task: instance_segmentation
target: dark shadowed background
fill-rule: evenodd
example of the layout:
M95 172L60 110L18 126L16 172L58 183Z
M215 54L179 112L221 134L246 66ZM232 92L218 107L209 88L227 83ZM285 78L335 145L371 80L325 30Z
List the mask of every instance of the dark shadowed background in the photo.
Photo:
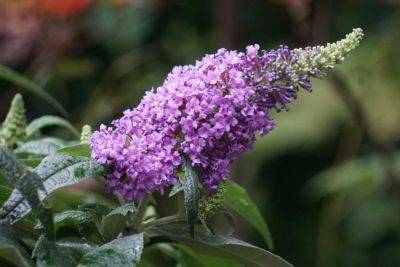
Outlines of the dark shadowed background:
M201 1L155 0L20 0L6 1L0 2L0 63L16 70L34 80L62 103L69 113L68 119L78 128L88 123L95 128L118 117L123 110L136 106L146 90L159 86L173 66L192 63L207 53L213 53L220 47L243 50L247 45L257 43L264 49L275 48L281 43L294 47L328 43L341 38L355 27L362 27L365 32L365 40L334 73L322 81L315 80L313 94L302 92L289 111L276 114L277 126L268 136L259 139L253 151L241 157L232 167L231 177L248 189L252 197L262 211L274 238L275 252L297 266L400 266L400 101L400 0L205 0ZM0 120L4 119L13 95L17 92L23 93L30 120L45 114L59 114L40 98L6 82L0 81ZM238 218L240 227L236 234L245 240L265 248L262 238ZM65 136L66 132L49 128L49 132Z

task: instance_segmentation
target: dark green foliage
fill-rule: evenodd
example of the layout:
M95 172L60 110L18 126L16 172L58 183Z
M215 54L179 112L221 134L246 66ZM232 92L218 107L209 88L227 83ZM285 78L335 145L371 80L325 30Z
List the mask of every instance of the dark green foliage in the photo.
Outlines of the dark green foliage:
M75 157L60 154L44 158L42 162L35 168L34 172L43 184L47 194L49 194L59 188L79 182L87 178L94 177L100 174L104 171L104 168L91 159L86 157ZM30 212L30 205L24 200L24 196L17 191L14 191L10 197L1 209L0 212L0 218L6 218L12 222L18 220ZM41 199L45 198L46 194L43 193L39 195Z
M126 227L131 215L137 211L135 204L131 202L118 207L110 212L102 218L101 227L101 231L103 235L107 240L111 240L116 237L119 233L123 231L124 227Z
M165 235L176 241L180 242L194 249L201 254L202 253L218 257L225 257L229 259L236 260L248 266L267 266L286 267L293 266L281 258L267 251L249 244L245 242L232 237L212 235L205 233L197 233L195 240L190 236L189 232L182 227L182 225L177 224L175 225L171 225L153 228L153 232Z
M22 195L26 202L32 209L44 226L48 238L52 239L54 238L53 219L51 210L42 203L38 194L46 190L41 179L36 173L31 171L26 167L24 167L20 161L10 152L0 145L0 169L9 180L12 185L16 188L19 195ZM16 219L15 215L9 213L9 210L2 210L0 212L0 217L7 222L11 222Z
M19 244L17 239L10 226L3 222L4 223L0 223L0 257L18 266L24 267L33 266L33 264L28 254L23 247Z

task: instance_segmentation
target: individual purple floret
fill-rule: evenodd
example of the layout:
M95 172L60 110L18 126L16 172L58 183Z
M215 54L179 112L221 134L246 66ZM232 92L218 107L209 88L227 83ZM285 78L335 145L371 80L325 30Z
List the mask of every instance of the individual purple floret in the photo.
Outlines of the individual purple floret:
M128 200L139 199L154 191L163 193L165 189L177 182L177 171L183 157L187 157L198 170L200 180L207 191L213 192L217 190L220 181L228 179L228 165L242 153L251 150L258 133L265 135L273 129L275 122L271 117L270 110L287 109L288 104L296 98L299 87L311 91L310 76L320 77L331 65L323 65L320 55L328 57L328 63L337 62L344 56L338 52L346 50L340 47L343 41L323 47L290 50L284 46L272 51L260 51L258 45L248 46L245 53L220 49L215 55L207 55L194 65L180 66L174 68L161 87L147 93L137 108L125 111L121 118L112 122L113 127L102 126L92 135L91 142L93 156L99 163L113 166L113 172L107 176L107 187L116 194L122 196ZM344 40L351 38L358 42L362 35L352 32ZM342 44L349 46L349 41Z

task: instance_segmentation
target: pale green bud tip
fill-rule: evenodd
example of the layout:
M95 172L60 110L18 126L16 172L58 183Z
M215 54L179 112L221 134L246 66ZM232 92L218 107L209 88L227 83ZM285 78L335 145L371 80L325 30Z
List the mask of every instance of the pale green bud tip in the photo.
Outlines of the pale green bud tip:
M299 76L303 74L309 74L320 77L328 70L333 68L336 64L342 62L347 54L356 48L360 43L363 38L364 34L362 28L355 28L351 33L347 34L345 38L334 43L329 43L325 46L320 46L301 48L294 50L297 55L297 62L293 68L294 72Z
M215 214L215 213L221 206L223 204L224 196L226 189L224 185L220 184L218 189L217 192L211 195L205 195L200 199L198 217L203 220L205 220L209 218Z
M23 99L20 94L16 94L11 102L11 106L4 122L0 131L0 142L7 147L11 148L19 142L24 140L26 136L25 131L27 125L26 112Z
M92 130L90 125L85 125L82 127L81 138L81 143L88 144L92 135Z

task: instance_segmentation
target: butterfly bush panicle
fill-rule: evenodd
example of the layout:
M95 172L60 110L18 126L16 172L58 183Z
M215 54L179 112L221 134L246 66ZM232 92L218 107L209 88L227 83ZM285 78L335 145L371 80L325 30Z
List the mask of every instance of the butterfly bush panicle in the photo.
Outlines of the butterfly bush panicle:
M175 67L168 76L163 85L154 90L147 92L137 108L125 111L121 118L112 122L112 128L101 125L99 130L94 133L90 141L94 157L99 163L113 165L113 172L107 176L107 187L113 192L130 200L143 198L147 194L155 191L163 193L165 188L177 182L177 171L183 157L187 157L198 170L199 177L205 189L209 192L216 192L221 181L228 179L228 165L242 153L252 149L257 133L265 135L273 129L275 122L270 113L272 109L287 109L288 104L295 99L299 88L311 90L310 77L320 77L336 63L340 62L344 56L358 45L363 35L361 29L356 29L341 41L325 46L290 50L285 46L281 46L277 50L261 51L258 45L248 46L245 53L221 49L215 54L206 56L195 64Z

